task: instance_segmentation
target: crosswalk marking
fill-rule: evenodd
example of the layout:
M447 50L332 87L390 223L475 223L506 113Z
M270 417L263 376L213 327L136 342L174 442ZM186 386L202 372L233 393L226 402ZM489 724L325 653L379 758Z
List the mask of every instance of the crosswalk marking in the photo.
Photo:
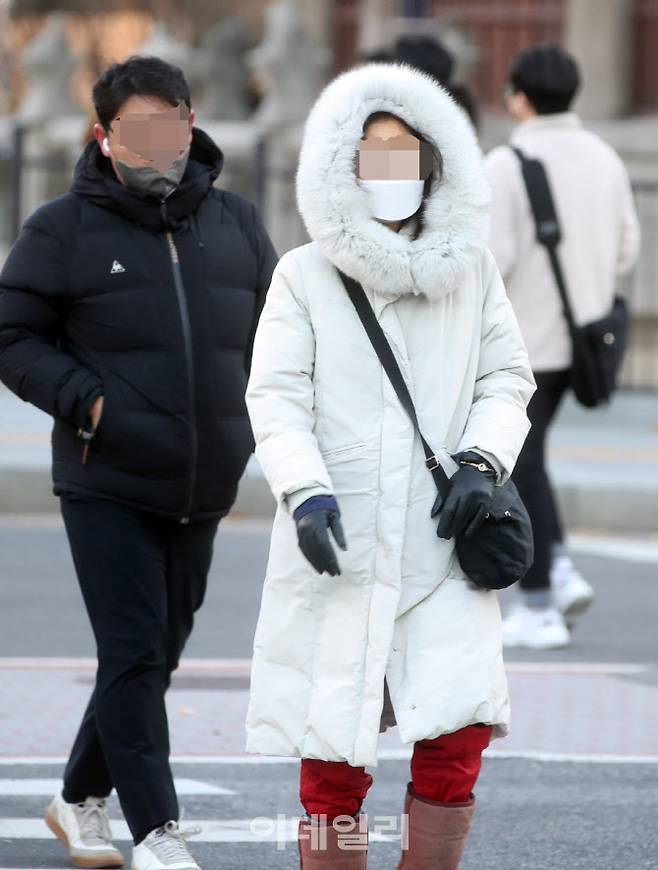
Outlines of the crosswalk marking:
M195 820L187 819L181 822L182 831L187 827L200 827L202 832L189 838L191 848L196 843L246 843L293 842L297 840L298 817L282 816L278 818L257 817L246 819L215 819ZM0 839L31 840L50 840L56 838L42 820L26 818L2 818L0 822ZM125 822L118 820L111 820L113 841L124 842L132 840L129 830ZM399 839L399 835L385 833L382 831L372 830L369 837L370 842L390 842Z
M51 796L61 789L61 779L14 779L0 779L0 796ZM179 778L175 780L176 790L179 795L234 795L236 791L193 779L185 778Z

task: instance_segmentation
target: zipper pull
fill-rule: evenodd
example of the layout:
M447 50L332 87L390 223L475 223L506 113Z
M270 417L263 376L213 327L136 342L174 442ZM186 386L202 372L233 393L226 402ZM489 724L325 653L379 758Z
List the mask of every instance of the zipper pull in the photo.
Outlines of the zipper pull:
M87 464L89 453L91 440L93 439L95 432L93 431L87 430L80 428L78 431L78 437L81 437L85 443L84 444L82 454L82 464L83 466Z

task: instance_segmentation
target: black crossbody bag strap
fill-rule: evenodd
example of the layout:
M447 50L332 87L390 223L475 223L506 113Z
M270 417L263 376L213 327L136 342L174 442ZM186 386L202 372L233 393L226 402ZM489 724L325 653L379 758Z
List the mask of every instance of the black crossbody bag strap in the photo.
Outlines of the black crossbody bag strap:
M421 441L426 459L426 466L431 473L438 491L445 498L450 486L448 477L421 431L412 398L393 352L362 287L359 283L339 270L340 276L368 337L401 404L408 415Z
M511 146L521 164L522 175L530 203L536 227L537 240L546 248L562 304L565 317L571 334L575 337L577 328L557 247L561 239L561 231L549 182L544 165L538 159L529 159L519 148Z

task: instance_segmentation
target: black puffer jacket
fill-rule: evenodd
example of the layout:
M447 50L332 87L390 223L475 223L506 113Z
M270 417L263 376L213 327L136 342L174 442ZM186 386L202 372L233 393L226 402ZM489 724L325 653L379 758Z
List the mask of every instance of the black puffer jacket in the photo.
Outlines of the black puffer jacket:
M0 379L19 396L53 416L53 477L55 494L66 491L109 498L185 522L228 512L253 444L244 398L253 335L277 257L254 206L243 198L212 187L224 161L221 152L205 133L195 128L188 167L180 187L164 202L134 194L117 181L111 166L94 141L88 145L79 160L70 192L42 206L27 220L0 274ZM99 394L105 395L102 419L83 463L84 442L78 429L89 428L88 412Z

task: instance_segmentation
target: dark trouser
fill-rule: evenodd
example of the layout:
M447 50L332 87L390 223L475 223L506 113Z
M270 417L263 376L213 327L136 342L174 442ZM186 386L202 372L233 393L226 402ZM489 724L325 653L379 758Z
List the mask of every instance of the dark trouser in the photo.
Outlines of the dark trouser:
M547 431L556 415L561 401L569 385L569 370L535 373L537 389L528 406L528 414L532 427L519 457L513 477L531 518L535 544L535 557L533 566L521 583L522 590L529 592L546 590L550 588L551 549L554 544L562 541L563 533L557 505L545 467L545 448Z
M167 820L178 820L178 804L169 763L169 737L164 695L193 625L193 619L204 598L218 519L185 526L109 501L61 497L62 512L80 585L97 643L98 665L96 683L65 771L63 796L67 802L78 802L89 796L107 796L115 787L126 819L136 843Z

